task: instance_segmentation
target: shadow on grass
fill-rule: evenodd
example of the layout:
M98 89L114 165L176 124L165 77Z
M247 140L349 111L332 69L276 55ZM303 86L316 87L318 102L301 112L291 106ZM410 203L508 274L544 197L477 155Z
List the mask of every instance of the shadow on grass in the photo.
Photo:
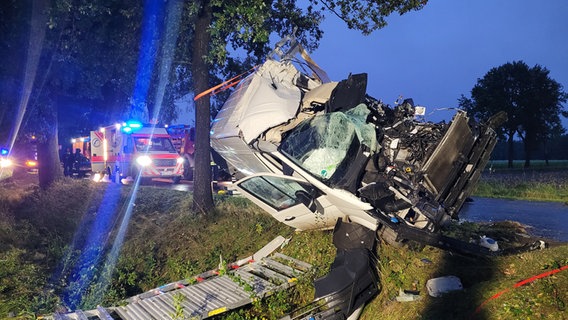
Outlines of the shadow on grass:
M494 275L496 266L490 258L468 257L454 254L450 252L444 252L436 271L433 274L432 278L443 277L453 275L460 279L464 289L460 291L453 291L446 293L439 297L428 297L422 319L474 319L478 320L491 319L491 315L486 313L482 307L476 314L476 310L483 302L487 295L474 288L480 282L490 281Z

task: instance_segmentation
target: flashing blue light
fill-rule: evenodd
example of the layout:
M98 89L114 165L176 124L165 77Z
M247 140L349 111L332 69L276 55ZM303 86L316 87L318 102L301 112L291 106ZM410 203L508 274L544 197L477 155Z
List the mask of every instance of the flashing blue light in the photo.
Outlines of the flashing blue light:
M141 128L142 126L142 124L140 122L131 120L126 123L127 127L129 127L133 129Z
M0 150L0 154L3 155L8 155L9 151L7 148L1 148Z
M125 133L132 133L138 130L143 127L142 123L138 121L133 120L129 120L121 127L121 131Z

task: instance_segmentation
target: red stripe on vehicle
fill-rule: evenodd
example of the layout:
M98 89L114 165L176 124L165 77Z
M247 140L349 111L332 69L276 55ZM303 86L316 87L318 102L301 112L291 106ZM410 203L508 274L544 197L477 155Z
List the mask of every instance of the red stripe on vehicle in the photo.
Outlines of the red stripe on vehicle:
M170 138L170 135L168 134L151 134L153 135L147 134L132 134L133 137L138 137L149 138L150 136L154 137L165 138Z

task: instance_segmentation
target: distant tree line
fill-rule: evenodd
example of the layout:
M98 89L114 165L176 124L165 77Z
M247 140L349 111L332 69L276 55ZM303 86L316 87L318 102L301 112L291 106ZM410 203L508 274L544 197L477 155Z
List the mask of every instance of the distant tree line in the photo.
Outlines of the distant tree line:
M568 111L564 109L563 103L567 101L568 96L561 85L549 76L550 71L538 64L532 67L521 61L515 61L491 69L482 79L478 79L476 84L471 91L471 99L462 95L458 104L477 120L485 121L499 112L506 111L508 119L498 129L499 136L507 141L507 153L508 167L512 167L514 157L519 155L515 151L516 142L519 137L523 147L522 155L525 161L524 166L529 168L531 159L535 159L536 153L542 150L543 155L541 159L549 159L552 151L557 152L551 143L557 139L565 132L560 117L568 117Z
M554 138L549 141L546 149L544 144L539 145L532 153L532 160L568 160L568 135L565 134ZM508 142L504 140L500 140L497 144L492 154L491 159L496 160L508 160L509 154L509 149ZM522 141L517 140L513 142L513 149L512 160L524 160L526 157L524 150L524 146Z

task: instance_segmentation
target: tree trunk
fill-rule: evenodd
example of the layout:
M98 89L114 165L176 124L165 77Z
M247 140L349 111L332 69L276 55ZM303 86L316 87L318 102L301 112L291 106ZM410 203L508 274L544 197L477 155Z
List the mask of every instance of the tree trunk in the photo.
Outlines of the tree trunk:
M528 168L530 167L530 163L532 156L532 149L533 149L532 145L533 145L529 139L531 137L526 137L524 144L525 157L524 168Z
M507 167L509 168L513 168L514 147L514 140L513 138L514 134L510 134L509 133L507 143L508 141L508 151L507 153L508 163Z
M49 127L44 133L46 135L39 140L37 148L38 158L38 179L40 188L46 189L55 181L63 176L59 155L58 133L57 116L53 115L53 118Z
M543 147L545 164L548 168L549 164L549 156L548 143L548 139L543 139Z
M205 214L214 208L212 195L210 165L210 138L209 134L210 128L210 104L209 95L195 101L196 118L195 143L194 191L193 194L193 209L198 212ZM209 86L209 67L204 57L207 55L210 41L210 35L208 29L212 19L212 12L208 1L203 1L201 9L197 17L195 27L193 45L192 72L194 83L194 94L198 94L206 90Z

